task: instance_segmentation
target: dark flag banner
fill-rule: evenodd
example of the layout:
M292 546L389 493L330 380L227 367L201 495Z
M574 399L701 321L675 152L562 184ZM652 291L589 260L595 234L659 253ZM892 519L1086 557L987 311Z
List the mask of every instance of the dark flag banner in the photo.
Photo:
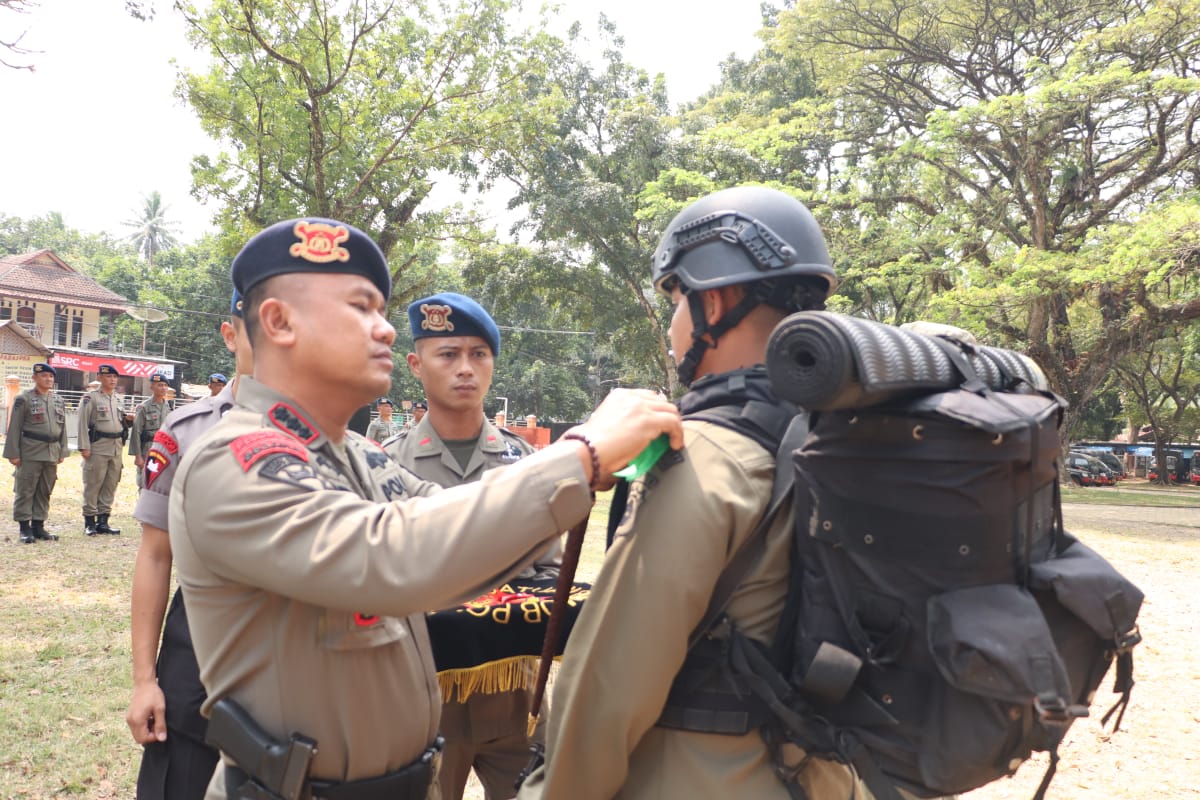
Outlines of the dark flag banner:
M553 602L555 579L516 580L460 606L426 615L439 682L444 701L456 697L461 702L474 693L494 693L533 687ZM590 583L574 583L569 597L564 631L554 655L561 656L571 629L590 590Z

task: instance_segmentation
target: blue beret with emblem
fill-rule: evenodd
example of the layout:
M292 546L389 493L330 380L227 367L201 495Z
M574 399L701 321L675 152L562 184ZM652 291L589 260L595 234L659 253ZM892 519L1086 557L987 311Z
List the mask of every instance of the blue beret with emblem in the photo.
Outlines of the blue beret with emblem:
M330 219L313 217L289 220L277 223L263 230L250 239L232 261L231 278L237 291L244 295L257 284L273 276L300 272L362 275L372 281L386 299L390 296L391 280L386 260L381 250L367 234L348 224Z
M243 302L241 293L235 288L231 297L231 301L230 312L233 317L243 318Z
M161 374L156 373L150 377L150 383L153 384L158 383L167 384L168 380Z
M484 339L491 349L493 356L499 357L501 340L499 329L492 317L474 300L458 293L444 292L412 302L407 309L413 341L430 337L451 337L474 336Z
M418 409L425 410L429 409L425 401L417 401L413 403L413 409Z
M382 397L377 400L377 406L384 405L393 406L393 403L391 399L387 397Z
M99 366L97 373L100 375L120 375L116 368L108 364L103 364Z
M213 373L208 377L208 382L212 382L229 383L225 375L220 373Z
M34 375L44 373L48 373L56 376L56 370L47 363L38 363L33 365L32 370Z

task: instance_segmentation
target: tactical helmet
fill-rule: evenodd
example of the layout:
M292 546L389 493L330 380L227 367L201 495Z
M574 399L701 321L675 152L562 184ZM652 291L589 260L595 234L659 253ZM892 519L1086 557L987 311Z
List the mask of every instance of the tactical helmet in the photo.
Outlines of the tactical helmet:
M689 290L706 290L735 284L792 276L816 276L826 279L830 294L836 288L837 280L823 235L811 212L800 202L780 190L759 186L740 186L719 191L699 199L681 211L668 226L655 253L652 266L654 287L669 294L673 275Z

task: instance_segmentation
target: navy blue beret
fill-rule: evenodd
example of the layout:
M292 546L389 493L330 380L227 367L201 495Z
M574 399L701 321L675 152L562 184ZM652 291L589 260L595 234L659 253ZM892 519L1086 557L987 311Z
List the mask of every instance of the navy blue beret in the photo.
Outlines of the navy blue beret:
M208 377L208 382L213 382L228 383L226 376L220 373L213 373Z
M34 375L42 373L48 373L56 376L56 371L53 367L46 363L38 363L33 365L32 370Z
M430 337L447 337L476 336L484 339L491 349L493 356L500 356L500 331L492 318L475 300L457 293L445 292L412 302L407 308L413 340Z
M391 399L386 397L382 397L377 400L377 406L384 405L393 406Z
M233 317L243 318L243 305L241 293L235 288L231 297L231 301L230 312Z
M156 373L150 377L150 384L159 383L167 384L168 382L166 378L161 374Z
M426 402L422 401L416 401L413 405L413 410L418 409L427 410L427 406Z
M108 364L101 364L98 369L98 375L120 375L116 368Z
M372 281L386 299L390 296L391 282L389 269L383 253L369 236L353 226L334 220L322 218L301 218L276 223L257 234L246 243L231 264L231 278L236 290L244 295L254 286L270 277L297 272L352 274L361 275Z

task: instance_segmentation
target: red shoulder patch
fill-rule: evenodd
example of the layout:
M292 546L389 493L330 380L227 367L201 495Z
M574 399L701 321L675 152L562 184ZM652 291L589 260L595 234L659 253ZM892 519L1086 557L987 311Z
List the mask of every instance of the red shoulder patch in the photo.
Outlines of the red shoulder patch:
M307 463L310 457L307 450L292 437L275 431L266 430L242 435L228 445L245 473L256 463L269 454L282 453L294 456Z
M169 456L158 450L151 450L146 458L146 463L144 469L144 486L148 490L156 480L166 469L169 465L170 461Z
M176 455L179 451L179 447L177 441L169 434L160 429L155 434L153 438L153 443L160 445L169 455Z

